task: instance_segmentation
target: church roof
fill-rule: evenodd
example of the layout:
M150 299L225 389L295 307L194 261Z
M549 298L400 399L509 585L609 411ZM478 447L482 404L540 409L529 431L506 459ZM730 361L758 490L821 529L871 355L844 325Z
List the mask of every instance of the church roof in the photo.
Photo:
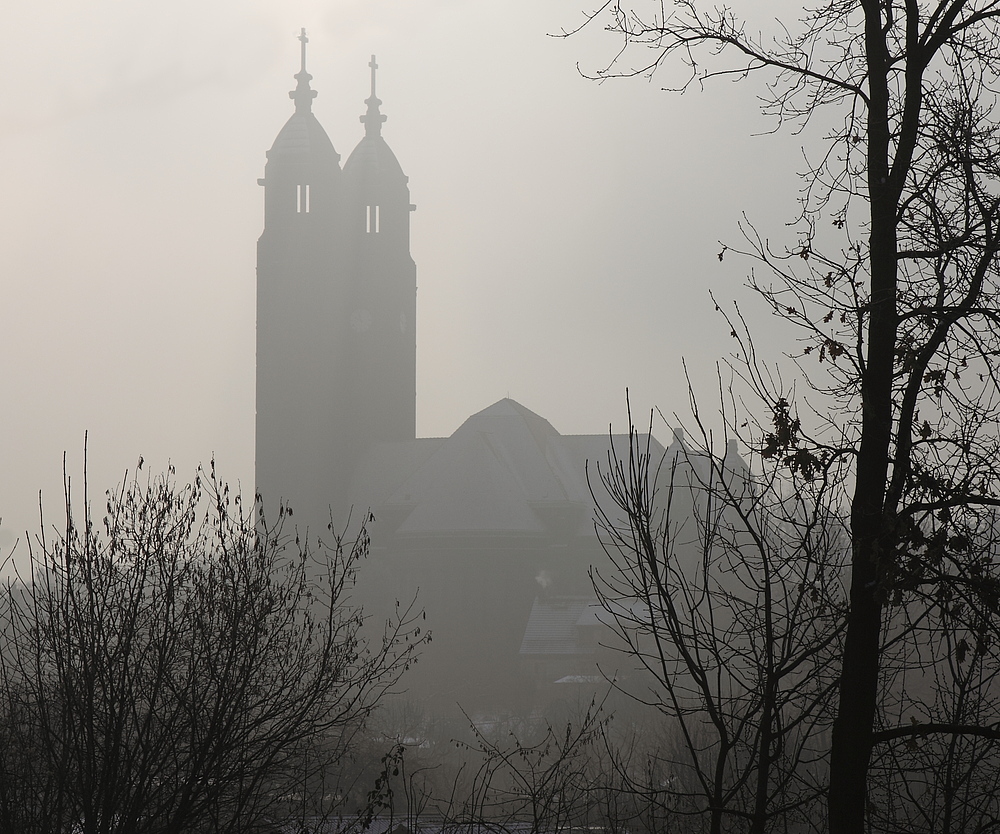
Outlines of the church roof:
M289 158L293 161L329 158L335 163L339 161L339 156L325 131L311 110L313 100L317 94L310 86L311 76L306 69L306 46L308 39L303 28L299 37L301 44L301 67L299 72L294 76L297 82L296 89L288 93L295 104L295 111L280 131L267 155L269 161L281 158Z
M307 159L328 158L336 163L340 158L325 130L312 112L296 112L288 120L279 133L267 155L268 160L281 159Z
M406 179L400 164L383 137L365 135L348 158L343 169L346 175L377 179L391 178Z
M397 534L411 536L490 534L517 535L590 535L593 503L587 480L587 461L607 460L609 446L627 448L628 435L561 435L547 420L507 397L469 417L450 437L374 445L361 461L352 493L376 509L376 515L388 519ZM663 448L654 440L654 453L663 453Z
M403 534L426 534L484 532L538 534L546 533L546 526L532 504L586 504L588 496L574 461L555 430L546 420L510 399L503 399L467 419L449 438L388 497L387 503L414 503L413 509L397 530Z
M345 173L350 177L376 182L397 179L405 182L406 178L396 157L381 135L381 127L387 117L380 112L381 101L376 94L376 71L378 67L373 54L369 65L371 69L371 96L366 100L367 112L359 118L365 126L365 135L351 154L344 166Z

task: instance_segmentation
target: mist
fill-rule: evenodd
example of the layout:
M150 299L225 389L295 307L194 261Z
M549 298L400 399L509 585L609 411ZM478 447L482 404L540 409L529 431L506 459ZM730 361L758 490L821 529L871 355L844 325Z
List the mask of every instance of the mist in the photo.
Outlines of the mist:
M651 28L612 2L596 13L565 0L487 4L456 0L187 0L166 4L49 1L0 9L0 154L7 163L0 217L0 555L6 576L0 595L0 829L32 832L148 829L373 834L439 834L450 826L531 834L559 832L973 830L1000 820L997 455L1000 138L993 123L1000 14L988 0L795 6L709 10L694 0L651 7Z
M371 513L371 558L360 573L357 596L377 623L400 602L414 605L435 637L407 679L410 709L453 723L463 708L483 721L512 710L531 716L586 701L599 689L591 565L608 565L594 528L594 500L613 511L597 476L610 448L628 455L628 404L643 428L654 408L652 450L684 449L672 428L690 418L690 388L713 400L730 334L713 301L743 294L743 268L717 255L743 216L794 205L796 179L771 172L800 140L758 135L772 127L743 88L666 93L683 73L596 82L592 77L613 59L616 45L594 26L565 38L584 18L571 3L384 2L172 4L160 7L52 3L7 13L1 66L13 80L0 90L0 142L9 166L4 216L1 389L4 393L0 546L24 566L27 539L63 524L64 489L77 508L127 479L173 469L181 483L211 464L245 498L259 490L272 521L291 503L286 530L330 543ZM299 144L305 130L324 161L303 179ZM390 255L369 252L375 231L394 241ZM299 79L303 30L308 32L308 79ZM372 59L377 60L377 106L370 108ZM364 137L377 127L375 151Z
M360 138L370 54L377 54L385 136L408 176L413 203L411 252L417 267L417 436L448 436L471 414L508 395L544 417L563 433L599 433L623 422L626 387L637 410L687 414L687 387L680 359L711 389L715 358L726 349L727 332L713 311L709 288L730 297L742 283L741 267L718 262L719 241L733 237L740 214L796 190L795 180L775 181L768 165L796 143L752 136L766 127L750 97L723 84L708 95L662 93L665 80L597 83L583 78L609 61L615 47L593 31L566 40L550 36L579 22L579 8L565 3L484 8L464 3L216 3L152 7L47 3L4 12L0 139L8 163L2 255L6 299L2 309L4 425L0 447L4 541L37 527L39 489L59 512L63 451L71 471L80 469L86 432L92 484L115 484L142 454L153 467L190 469L214 456L226 477L248 489L253 482L255 283L255 241L261 232L263 155L289 114L300 27L308 28L316 114L344 158Z

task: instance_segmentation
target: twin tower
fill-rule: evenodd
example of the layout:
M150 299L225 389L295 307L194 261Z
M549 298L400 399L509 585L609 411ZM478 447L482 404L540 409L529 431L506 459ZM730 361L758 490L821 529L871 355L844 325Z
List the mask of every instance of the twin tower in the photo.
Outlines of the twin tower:
M302 62L291 97L296 108L268 151L264 178L265 228L258 242L257 293L256 484L270 519L275 517L279 499L291 502L298 527L309 525L311 534L323 537L332 506L338 528L350 503L350 482L360 456L372 443L415 439L416 269L409 250L410 199L407 178L381 134L384 121L375 87L377 64L371 60L371 92L362 121L366 133L343 166L329 137L312 112L313 92L306 68L306 35L300 34Z

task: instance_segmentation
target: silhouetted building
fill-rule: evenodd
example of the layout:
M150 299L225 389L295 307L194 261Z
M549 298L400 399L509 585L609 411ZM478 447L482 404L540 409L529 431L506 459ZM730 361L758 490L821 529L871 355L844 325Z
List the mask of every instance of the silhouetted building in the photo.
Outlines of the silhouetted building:
M535 709L568 685L595 685L598 637L589 567L605 560L594 526L590 476L600 501L610 503L596 473L612 449L627 459L629 435L561 435L545 419L507 398L469 417L449 438L415 438L415 267L409 253L409 195L406 176L383 138L373 55L364 136L341 170L338 153L314 115L302 32L302 64L292 96L296 109L268 151L264 178L265 226L258 249L256 486L273 514L278 497L291 501L297 526L323 536L332 506L335 520L342 524L349 506L374 512L371 552L360 593L368 610L378 614L417 597L434 637L405 683L415 695L440 707L461 703L470 710ZM652 438L648 450L657 458L668 452ZM679 454L683 443L679 434L670 449Z
M409 194L406 176L380 133L384 120L375 91L376 60L371 61L371 96L366 100L365 134L341 170L339 155L311 109L315 97L306 68L306 36L302 32L302 65L291 97L296 108L268 151L264 178L265 227L258 244L257 307L256 483L265 500L288 499L300 517L323 528L330 508L347 507L349 479L362 453L375 442L415 439L415 266L409 252Z
M374 443L362 459L352 488L355 500L375 513L372 556L365 581L371 584L375 611L411 598L419 587L418 605L426 609L434 640L408 678L414 690L438 703L530 709L536 697L538 667L523 662L521 649L534 600L568 595L593 595L588 566L605 561L593 525L593 505L587 478L588 463L596 478L595 462L606 461L611 441L620 453L627 453L628 435L561 435L544 419L511 399L504 399L470 417L448 438L426 438L407 443ZM664 450L653 440L654 455Z

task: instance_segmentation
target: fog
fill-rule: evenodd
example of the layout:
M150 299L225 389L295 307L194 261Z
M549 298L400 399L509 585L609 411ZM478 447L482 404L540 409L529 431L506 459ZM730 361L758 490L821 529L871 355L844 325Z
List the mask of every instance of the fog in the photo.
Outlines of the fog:
M679 6L719 27L712 36L757 62L702 75L679 48L651 75L658 53L623 44L575 0L174 0L46 0L0 7L0 153L5 164L0 243L0 651L7 734L0 765L18 790L0 790L0 828L52 830L155 820L178 829L247 816L271 827L344 811L392 832L394 810L452 821L530 831L662 831L687 826L821 831L843 813L875 831L996 822L997 653L996 467L995 324L980 313L996 303L996 228L996 138L988 123L997 64L994 4L956 2L928 21L920 4L833 4L812 11L734 0L734 18L690 0ZM750 387L773 387L769 417L754 423L728 361L736 350L754 351ZM778 109L804 107L808 124L784 124L760 113L772 67L790 60L789 85L772 91ZM88 513L108 534L38 542L37 532ZM755 246L810 274L801 284L755 271ZM789 24L774 56L760 8ZM875 139L895 135L889 177ZM797 14L810 34L793 40Z
M51 516L59 514L63 452L78 473L88 432L90 483L103 491L141 456L157 471L172 461L184 478L214 455L223 476L246 487L253 482L255 290L255 243L263 227L263 155L290 114L300 26L308 28L316 114L344 159L361 137L370 54L377 54L385 137L410 180L411 251L417 267L417 437L450 435L469 415L508 395L545 418L562 434L601 433L624 424L626 388L637 411L689 412L682 357L705 396L714 397L715 360L728 351L728 333L708 296L737 297L748 266L716 257L722 241L736 240L741 212L780 224L793 216L797 183L789 167L801 140L758 135L772 126L758 115L752 87L719 83L707 92L663 93L681 75L596 83L586 78L613 58L617 44L597 27L565 40L550 36L581 22L580 5L572 2L486 4L442 1L133 3L101 1L83 7L65 1L6 6L0 14L0 151L4 159L0 392L2 396L0 511L4 546L37 523L39 489Z

